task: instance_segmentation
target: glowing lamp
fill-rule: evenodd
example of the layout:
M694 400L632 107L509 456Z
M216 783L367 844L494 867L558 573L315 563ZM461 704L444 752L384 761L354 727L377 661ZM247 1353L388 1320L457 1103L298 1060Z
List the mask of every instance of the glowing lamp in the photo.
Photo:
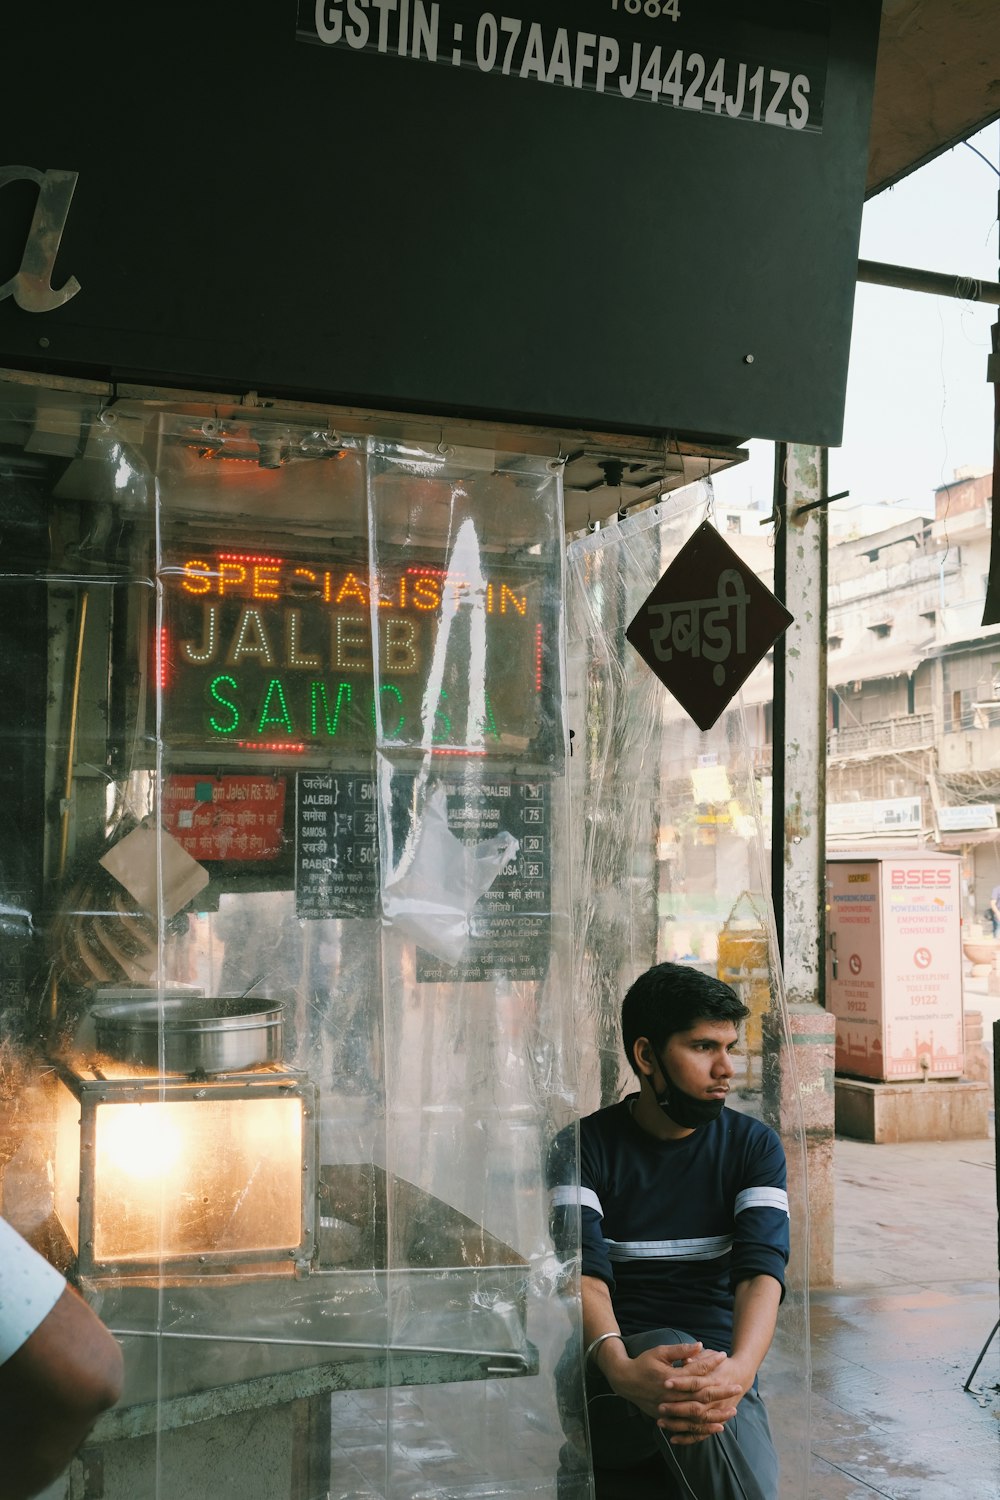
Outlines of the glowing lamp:
M91 1280L231 1273L292 1271L311 1260L314 1244L316 1177L315 1087L278 1066L201 1080L194 1078L161 1078L152 1071L126 1070L114 1078L95 1070L63 1068L58 1079L54 1197L56 1214L78 1259L79 1274Z

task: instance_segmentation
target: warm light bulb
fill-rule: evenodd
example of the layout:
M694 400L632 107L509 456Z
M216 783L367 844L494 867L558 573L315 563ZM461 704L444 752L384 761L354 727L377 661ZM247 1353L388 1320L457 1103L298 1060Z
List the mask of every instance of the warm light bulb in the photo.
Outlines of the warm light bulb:
M99 1161L137 1181L147 1181L161 1177L170 1172L178 1163L182 1148L181 1132L159 1105L129 1104L100 1109L99 1114L106 1117L98 1122Z

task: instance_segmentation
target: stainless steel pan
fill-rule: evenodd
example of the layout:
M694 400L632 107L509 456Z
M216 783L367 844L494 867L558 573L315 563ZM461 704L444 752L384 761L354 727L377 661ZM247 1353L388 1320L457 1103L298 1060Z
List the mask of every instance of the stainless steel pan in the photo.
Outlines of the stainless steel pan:
M163 999L129 999L93 1007L98 1050L115 1060L183 1074L231 1072L282 1059L283 1011L280 1001L258 997L167 997Z

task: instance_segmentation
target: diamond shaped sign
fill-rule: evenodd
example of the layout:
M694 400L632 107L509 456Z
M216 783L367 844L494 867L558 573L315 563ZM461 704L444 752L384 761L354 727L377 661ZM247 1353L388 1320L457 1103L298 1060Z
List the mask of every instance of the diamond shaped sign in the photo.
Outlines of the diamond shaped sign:
M675 557L626 629L627 638L702 731L715 723L748 676L794 618L721 537L708 521L699 526Z

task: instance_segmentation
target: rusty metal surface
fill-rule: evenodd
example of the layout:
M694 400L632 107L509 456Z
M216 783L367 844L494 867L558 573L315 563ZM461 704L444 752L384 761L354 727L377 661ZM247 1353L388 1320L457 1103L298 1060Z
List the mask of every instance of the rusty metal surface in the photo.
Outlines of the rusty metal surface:
M1000 51L1000 8L991 0L883 0L881 29L877 58L867 180L868 196L887 187L928 160L996 118L1000 108L1000 79L994 61Z

